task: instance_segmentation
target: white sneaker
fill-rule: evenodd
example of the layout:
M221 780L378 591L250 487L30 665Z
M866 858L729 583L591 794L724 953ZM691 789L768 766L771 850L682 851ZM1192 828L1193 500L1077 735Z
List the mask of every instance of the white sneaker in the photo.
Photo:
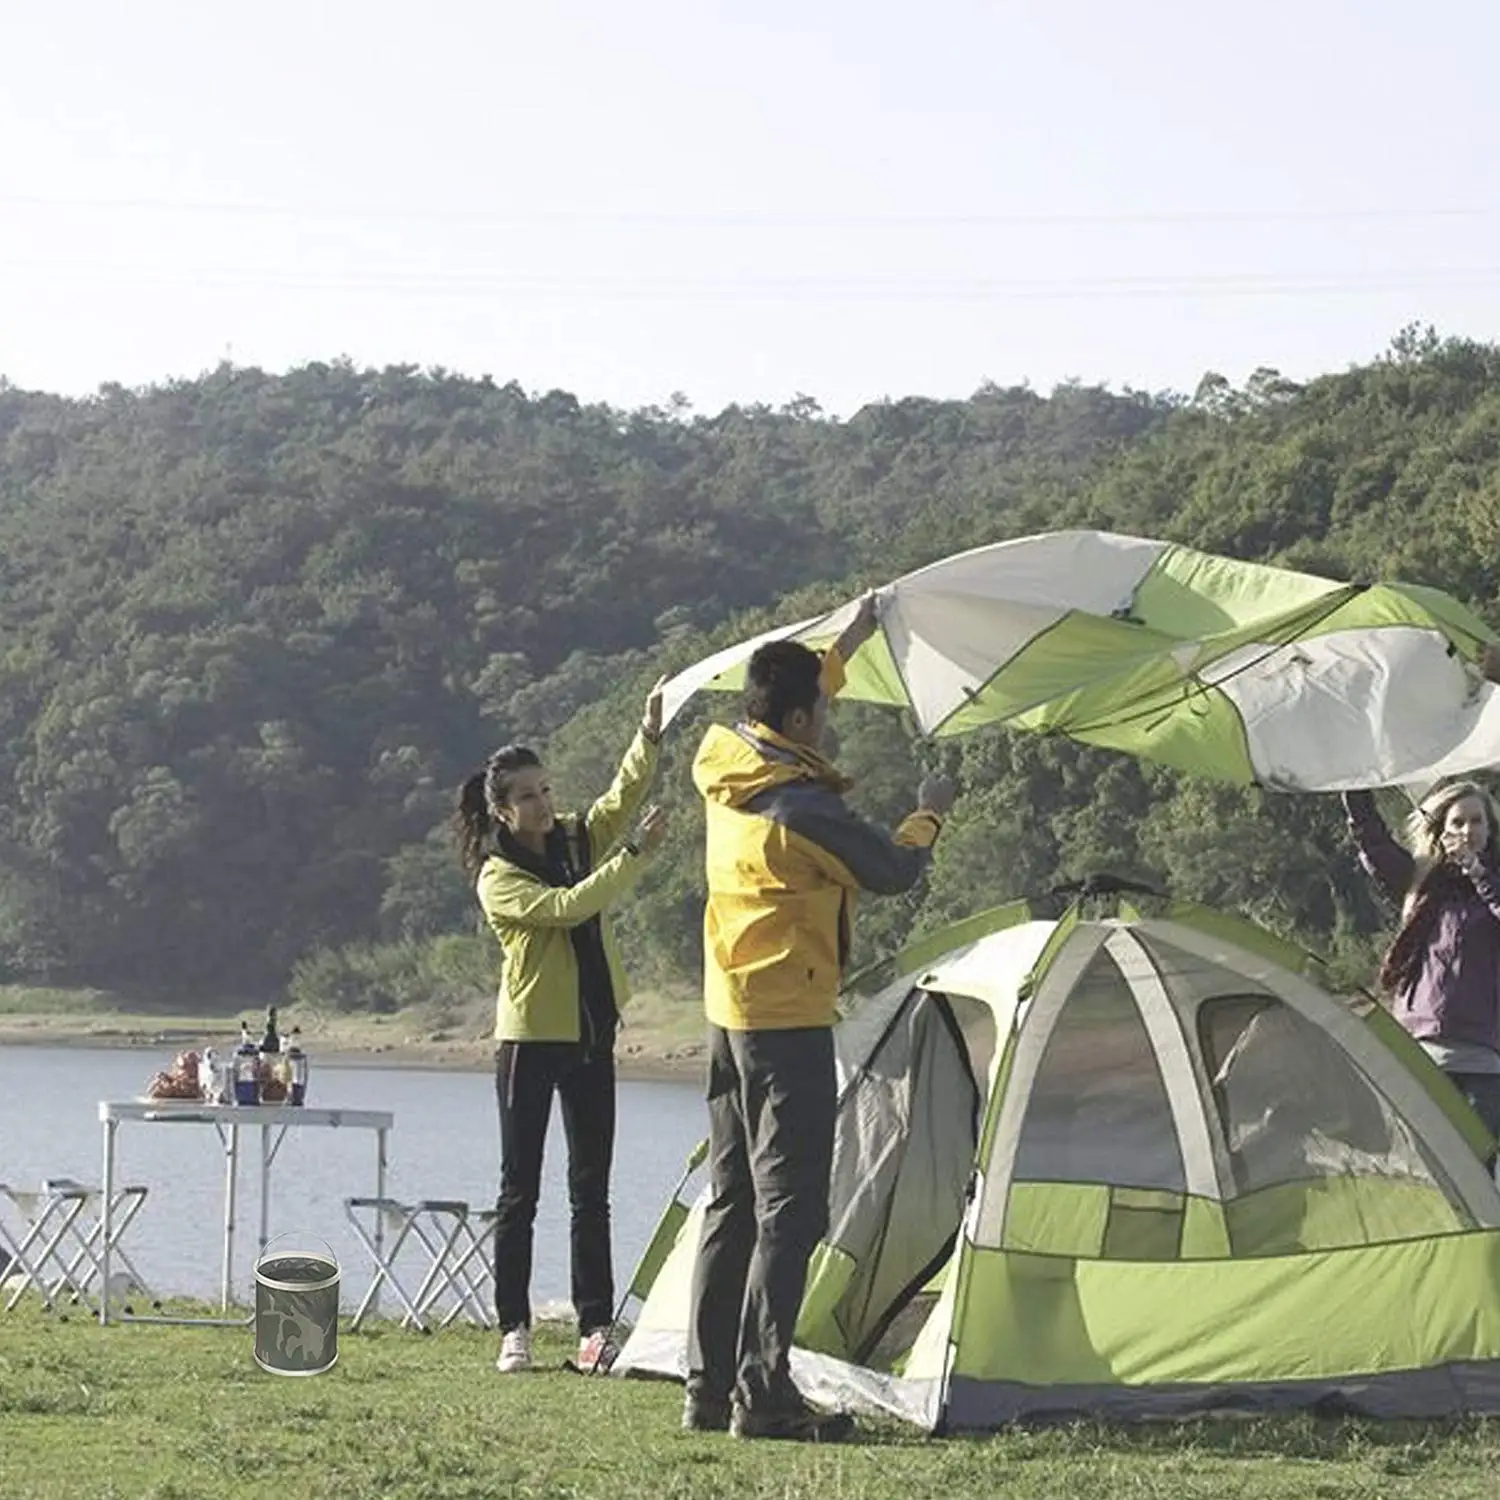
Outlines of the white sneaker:
M495 1367L501 1373L515 1373L530 1370L532 1366L531 1333L528 1326L520 1325L504 1333Z

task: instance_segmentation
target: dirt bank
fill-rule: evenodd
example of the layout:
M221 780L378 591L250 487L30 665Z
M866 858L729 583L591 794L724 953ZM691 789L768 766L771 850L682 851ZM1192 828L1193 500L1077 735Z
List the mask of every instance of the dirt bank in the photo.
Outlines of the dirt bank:
M398 1016L337 1017L327 1021L298 1018L303 1044L315 1066L346 1067L373 1066L490 1071L496 1043L477 1026L450 1029L425 1025L419 1018ZM0 1014L0 1046L106 1047L142 1052L143 1084L178 1051L210 1045L230 1050L237 1036L237 1020L109 1013L76 1015ZM616 1045L619 1076L642 1079L699 1079L704 1044L680 1015L668 1026L625 1026Z

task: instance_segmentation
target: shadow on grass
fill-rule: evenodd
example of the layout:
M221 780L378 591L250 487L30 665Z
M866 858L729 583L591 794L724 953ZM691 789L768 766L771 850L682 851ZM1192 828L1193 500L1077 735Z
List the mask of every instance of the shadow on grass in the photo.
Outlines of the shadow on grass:
M1500 1418L1467 1417L1427 1420L1386 1420L1333 1413L1287 1411L1280 1413L1218 1413L1186 1418L1126 1423L1095 1419L1055 1420L1012 1424L994 1431L961 1431L934 1436L895 1419L861 1416L849 1446L899 1449L1003 1450L1006 1461L1054 1461L1104 1456L1162 1458L1191 1455L1243 1460L1298 1460L1336 1464L1366 1459L1388 1474L1412 1474L1433 1463L1462 1454L1466 1461L1493 1465L1500 1460ZM631 1376L631 1383L672 1388L680 1401L681 1382L671 1378Z
M992 1433L958 1433L935 1441L965 1445L1003 1444L1011 1460L1072 1458L1092 1454L1155 1456L1194 1454L1239 1459L1290 1459L1334 1463L1379 1456L1380 1465L1387 1473L1414 1472L1460 1448L1492 1459L1500 1454L1500 1419L1471 1417L1424 1421L1325 1416L1290 1412L1284 1415L1214 1416L1182 1421L1128 1425L1094 1421L1046 1426L1014 1426ZM898 1431L881 1432L875 1440L908 1443L915 1439Z

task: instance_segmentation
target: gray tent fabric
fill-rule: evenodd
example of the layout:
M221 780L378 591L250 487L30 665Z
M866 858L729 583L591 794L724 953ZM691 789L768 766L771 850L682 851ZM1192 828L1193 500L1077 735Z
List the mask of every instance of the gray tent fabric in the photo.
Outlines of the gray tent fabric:
M863 1362L895 1316L946 1258L953 1241L973 1169L981 1096L969 1067L967 1047L947 1000L913 989L869 1057L849 1077L839 1103L826 1244L849 1257L855 1268L834 1312L847 1351Z

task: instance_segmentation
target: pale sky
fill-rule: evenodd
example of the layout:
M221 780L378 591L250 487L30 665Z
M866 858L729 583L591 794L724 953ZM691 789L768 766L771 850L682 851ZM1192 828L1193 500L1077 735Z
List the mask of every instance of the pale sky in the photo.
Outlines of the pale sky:
M1194 0L741 0L406 0L190 0L0 0L0 373L20 386L74 393L194 375L226 358L275 370L318 358L436 366L634 407L684 392L699 411L808 393L839 414L887 395L966 396L982 383L1085 381L1189 391L1208 368L1239 380L1263 363L1300 378L1371 358L1409 321L1480 339L1500 339L1500 6L1489 0L1268 0L1230 7Z

